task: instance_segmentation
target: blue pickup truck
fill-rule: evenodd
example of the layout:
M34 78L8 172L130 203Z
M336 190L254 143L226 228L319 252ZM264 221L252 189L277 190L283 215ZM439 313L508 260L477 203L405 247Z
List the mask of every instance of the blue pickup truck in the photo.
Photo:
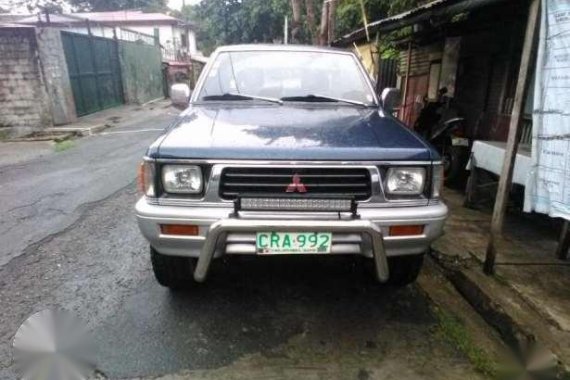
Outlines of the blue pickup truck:
M175 123L149 147L139 170L139 184L142 196L135 206L140 231L149 242L152 265L157 281L170 288L186 287L194 281L205 282L212 261L226 255L322 255L359 255L365 257L379 282L405 286L415 280L432 241L441 235L448 210L441 198L442 166L438 152L392 116L398 94L394 89L386 89L379 100L370 79L356 56L350 52L325 48L284 45L240 45L220 48L214 52L202 73L193 92L184 85L173 85L172 99L185 108Z

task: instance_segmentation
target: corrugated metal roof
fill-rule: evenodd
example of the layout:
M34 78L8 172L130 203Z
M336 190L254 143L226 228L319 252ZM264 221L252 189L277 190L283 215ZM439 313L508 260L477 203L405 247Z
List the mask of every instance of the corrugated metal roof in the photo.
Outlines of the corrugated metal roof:
M490 4L508 0L436 0L406 12L401 13L397 15L369 23L368 27L369 33L384 32L388 32L426 20L436 16L451 15L481 7ZM343 36L333 42L333 46L345 46L359 40L366 38L366 32L364 28L361 28Z
M0 13L0 22L5 23L11 23L16 22L23 18L27 17L27 15L16 14L4 13Z
M174 23L182 21L168 15L160 13L144 13L141 11L129 11L102 12L92 12L74 13L73 15L83 18L87 18L94 21L105 22L121 22L144 21L170 21Z
M127 10L123 11L103 12L87 12L67 14L49 14L50 22L57 23L73 23L82 22L87 19L93 22L116 24L135 24L138 22L148 23L153 21L161 23L180 24L184 24L185 22L174 17L160 13L147 13L137 10ZM45 14L26 17L17 22L28 23L46 22L46 18Z

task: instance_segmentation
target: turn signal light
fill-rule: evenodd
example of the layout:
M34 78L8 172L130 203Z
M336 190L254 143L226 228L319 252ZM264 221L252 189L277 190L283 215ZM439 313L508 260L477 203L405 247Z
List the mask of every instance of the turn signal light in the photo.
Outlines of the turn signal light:
M140 163L139 167L138 168L137 183L137 187L139 191L143 194L145 193L145 168L144 163Z
M189 225L167 224L161 224L160 227L161 233L167 235L176 235L195 236L199 234L199 227L195 225Z
M149 197L155 197L154 184L154 167L152 163L147 161L143 161L139 166L138 171L137 181L139 193L142 195L145 195Z
M424 230L424 225L402 225L398 226L390 226L389 231L389 235L392 236L405 236L418 235L422 235Z

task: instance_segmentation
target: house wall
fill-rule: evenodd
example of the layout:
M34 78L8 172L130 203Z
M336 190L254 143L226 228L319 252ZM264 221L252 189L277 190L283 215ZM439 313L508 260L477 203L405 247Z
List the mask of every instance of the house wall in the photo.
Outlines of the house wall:
M114 28L112 27L102 26L95 24L90 25L91 34L95 36L103 37L108 38L114 38ZM63 28L63 29L70 32L83 34L87 34L90 32L86 26L74 26Z
M44 28L36 28L36 37L38 45L38 51L41 71L48 98L53 124L58 125L74 122L77 118L70 80L61 38L61 33L58 29Z
M399 115L400 119L409 126L413 126L423 106L423 100L427 97L428 93L430 73L430 62L441 61L443 54L443 42L439 42L424 46L416 47L411 50L410 70L409 74L410 76L408 84L406 84L406 78L408 63L408 50L401 50L399 57L399 81L402 94L406 93L406 97L403 101L403 105ZM405 88L407 85L407 93Z
M181 43L181 35L186 31L182 28L171 25L159 25L155 26L149 25L130 25L125 25L125 28L131 30L142 33L147 35L154 36L155 27L159 29L159 41L161 45L167 48L179 47ZM90 27L91 33L95 36L110 38L114 38L114 27L101 26L93 23ZM196 55L197 51L196 37L194 32L192 30L188 30L188 44L187 48L190 55ZM76 26L74 27L64 28L67 31L84 34L88 34L88 30L86 26ZM120 32L118 38L121 39Z
M507 137L518 70L526 17L520 13L511 14L506 18L499 10L493 12L503 15L502 19L484 13L475 16L471 22L463 25L455 30L449 29L447 34L439 37L439 42L428 45L416 46L412 49L410 71L410 84L400 117L409 125L413 125L422 106L421 102L426 93L433 93L436 88L446 87L455 89L447 93L452 99L451 104L465 120L468 136L475 139L505 141ZM407 67L407 48L403 44L400 48L400 65L399 73L402 93L406 84L405 78ZM435 88L430 82L430 78L438 78L435 74L430 75L430 66L441 61L440 79ZM449 57L453 58L451 64L445 64Z
M22 136L32 132L52 125L52 120L48 98L43 81L35 32L34 28L0 28L0 102L2 106L2 112L0 112L0 136L9 137Z
M512 108L509 107L511 95L509 90L510 86L514 95L513 80L517 77L518 67L520 63L520 48L522 41L523 22L519 25L513 24L505 30L490 29L467 35L463 37L458 70L456 104L461 113L466 119L469 134L476 139L506 141Z
M171 25L159 25L159 40L161 45L167 48L177 47L181 46L181 37L186 31L182 28ZM186 47L190 55L195 55L197 51L195 33L189 29L188 34L188 44ZM155 26L151 26L143 25L139 26L133 25L128 25L126 28L150 35L154 35Z

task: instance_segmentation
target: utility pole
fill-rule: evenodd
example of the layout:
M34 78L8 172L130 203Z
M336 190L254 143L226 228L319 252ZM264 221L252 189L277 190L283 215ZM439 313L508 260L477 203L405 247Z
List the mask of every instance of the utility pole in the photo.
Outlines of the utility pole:
M368 27L368 21L366 13L366 9L365 7L364 0L360 0L360 4L361 8L362 18L365 30L367 41L368 42L370 42L370 37Z
M227 5L228 5L226 0L221 0L222 6L223 4L224 20L224 43L227 44L228 44L228 22Z
M284 21L284 44L287 45L288 43L288 17L286 14Z

